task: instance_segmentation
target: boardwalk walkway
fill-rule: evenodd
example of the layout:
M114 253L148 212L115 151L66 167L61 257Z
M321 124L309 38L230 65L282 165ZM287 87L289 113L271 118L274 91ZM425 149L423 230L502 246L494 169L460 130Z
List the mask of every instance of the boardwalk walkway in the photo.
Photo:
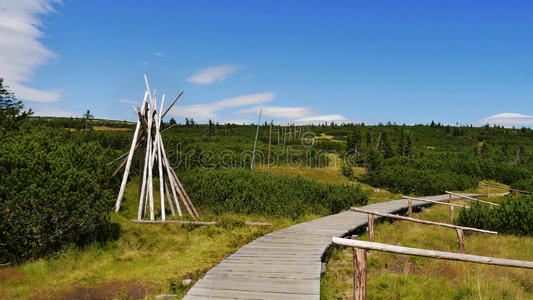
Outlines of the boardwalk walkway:
M346 211L338 214L328 216L292 226L263 236L246 245L225 259L219 264L206 273L204 277L195 284L184 298L188 300L203 299L320 299L321 258L323 254L330 245L333 236L341 237L367 224L367 214ZM407 200L403 199L367 205L362 208L385 213L391 213L407 208ZM448 199L448 194L425 198L437 201L444 201ZM429 204L421 201L413 201L413 207Z

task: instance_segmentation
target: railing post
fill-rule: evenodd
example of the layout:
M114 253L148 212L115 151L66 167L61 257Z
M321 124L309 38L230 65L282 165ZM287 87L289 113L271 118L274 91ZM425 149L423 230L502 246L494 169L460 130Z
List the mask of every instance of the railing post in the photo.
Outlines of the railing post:
M450 206L450 221L453 225L454 221L454 207L452 206Z
M370 242L374 242L374 214L367 214L368 220L369 239Z
M355 300L366 300L366 293L367 269L366 250L362 249L353 248L353 260L354 274L353 283L354 285L353 296ZM353 235L351 239L357 239L357 236Z
M487 184L486 187L486 194L488 199L490 196L490 192L489 188L490 188Z
M449 196L449 203L451 203L453 196L452 198L452 194L448 194Z
M518 191L517 190L513 190L513 195L516 197L518 197Z
M461 253L466 253L466 250L464 238L464 233L462 229L458 228L456 229L457 233L457 237L459 249L460 254Z
M412 199L408 199L408 216L411 217L412 217Z

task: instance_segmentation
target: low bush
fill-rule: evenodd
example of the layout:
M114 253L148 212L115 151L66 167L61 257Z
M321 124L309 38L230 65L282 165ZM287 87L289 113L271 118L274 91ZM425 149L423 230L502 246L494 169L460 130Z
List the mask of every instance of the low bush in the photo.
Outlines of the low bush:
M216 214L229 213L240 213L297 218L308 214L329 215L348 209L352 206L360 206L367 204L368 196L357 186L324 184L308 180L301 177L277 176L266 173L240 169L218 169L212 170L199 168L181 173L180 177L196 206Z
M55 251L68 244L83 244L91 241L105 239L116 233L116 229L110 224L108 215L113 203L109 188L116 188L116 183L109 182L111 169L105 167L107 160L114 156L95 142L79 144L70 132L44 128L22 130L0 144L0 208L0 262L19 262Z
M528 235L533 236L533 196L529 195L516 198L508 195L501 204L501 206L495 206L491 208L487 205L474 202L470 209L462 209L457 220L458 225L496 231L499 233L503 233L519 235Z
M511 184L510 187L516 189L532 192L533 192L533 178L529 178L525 179L522 179Z

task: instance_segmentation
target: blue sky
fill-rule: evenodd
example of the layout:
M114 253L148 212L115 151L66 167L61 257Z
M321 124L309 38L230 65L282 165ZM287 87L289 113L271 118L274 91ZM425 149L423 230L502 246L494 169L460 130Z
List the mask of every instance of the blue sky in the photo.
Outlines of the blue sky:
M221 122L254 122L260 106L265 119L286 122L352 121L369 123L390 122L413 124L434 121L449 124L468 124L497 123L513 126L533 126L533 19L533 3L526 1L191 1L94 1L3 0L0 5L0 73L20 98L40 115L78 116L88 109L98 118L135 120L131 102L140 105L145 88L142 74L147 74L152 87L172 98L181 90L185 91L178 105L170 112L179 121L188 116L202 123L210 119Z

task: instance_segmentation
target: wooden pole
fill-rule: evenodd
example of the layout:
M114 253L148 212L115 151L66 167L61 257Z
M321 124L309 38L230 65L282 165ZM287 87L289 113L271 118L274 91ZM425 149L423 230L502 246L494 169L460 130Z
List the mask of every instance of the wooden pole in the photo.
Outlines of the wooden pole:
M271 120L269 132L269 141L268 148L267 169L270 169L270 159L271 147L272 131L272 120Z
M280 146L280 128L278 125L278 130L277 133L278 131L277 139L278 137L278 141L277 145Z
M354 270L353 281L353 295L354 299L361 300L366 300L366 285L367 277L366 273L367 269L366 254L366 250L361 249L353 247L352 252L353 250L353 266ZM356 240L359 238L355 235L353 235L351 240Z
M165 116L172 107L181 96L183 93L183 92L182 90L179 94L173 101L165 111L162 115L161 118L161 119L165 117ZM162 107L161 110L162 112Z
M172 203L172 199L170 195L169 189L168 188L168 184L165 183L165 190L167 198L167 201L171 210L172 216L175 216L176 214L176 212ZM170 183L170 180L169 181Z
M178 211L178 215L181 217L182 216L182 212L181 208L179 204L178 198L176 195L176 191L177 189L173 181L174 180L171 180L172 176L170 164L168 158L167 158L164 146L161 135L159 135L160 139L161 140L159 140L163 158L163 162L165 166L171 187L173 197L174 197L175 204ZM184 201L183 198L185 197L182 197L182 201Z
M130 152L128 156L125 168L125 170L121 185L117 199L116 203L115 212L119 212L121 204L125 190L126 186L131 165L131 163L137 142L138 135L140 130L141 122L142 121L138 120L136 126L132 142L130 149ZM143 108L144 106L146 101L147 95L146 91L145 94L143 102Z
M453 202L452 201L452 194L448 194L449 196L449 203Z
M466 250L464 238L464 233L462 229L458 228L456 229L457 233L457 237L459 250L460 253L466 253Z
M162 163L161 147L158 144L157 151L158 166L159 176L160 190L161 210L161 214L162 222L166 220L165 202L164 195L164 179ZM160 113L163 109L164 105L165 95L164 93L161 102L161 106L157 117L158 117L156 124L156 139L160 139L158 140L161 141L160 135L160 131L161 119L162 115Z
M337 237L333 237L332 240L334 244L368 250L373 250L392 253L408 255L425 257L458 261L478 263L484 264L533 269L533 261L528 261L512 260L508 259L489 257L440 251L424 249L405 247L380 243L355 240L346 239Z
M408 216L411 217L412 217L412 199L408 199Z
M148 200L150 208L150 219L155 220L154 208L153 193L153 186L152 182L153 170L153 153L155 145L152 140L152 136L151 134L152 130L153 116L153 111L155 108L154 103L152 98L151 100L151 104L148 111L148 128L149 128L148 132L149 154L147 164L148 162L148 172L147 185Z
M490 196L490 190L488 184L486 187L486 193L488 199Z
M283 128L283 148L285 148L286 142L286 137L287 129L285 125Z
M374 242L374 214L369 214L367 215L368 219L368 223L369 237L369 241Z
M454 221L454 207L452 206L450 206L450 221L453 225Z
M253 151L252 156L250 169L253 170L254 165L255 155L256 148L258 135L260 124L262 112L262 107L260 110L258 121L255 138Z

